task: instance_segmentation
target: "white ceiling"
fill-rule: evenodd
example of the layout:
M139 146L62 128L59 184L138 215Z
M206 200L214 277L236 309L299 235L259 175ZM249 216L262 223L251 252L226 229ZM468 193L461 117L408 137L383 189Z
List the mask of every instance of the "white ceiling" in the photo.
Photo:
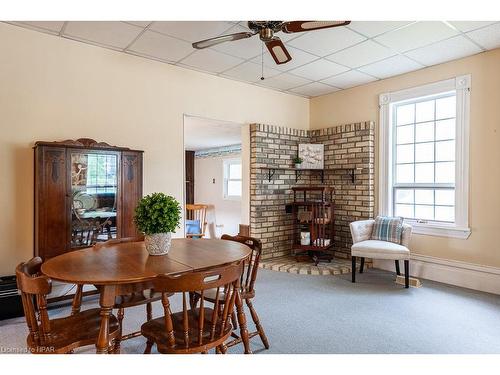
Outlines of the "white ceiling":
M184 121L184 142L186 150L195 151L199 151L214 148L236 145L241 144L241 125L234 123L191 116L185 116Z
M257 36L247 39L221 44L205 50L194 50L190 44L195 41L236 32L247 31L246 22L210 21L73 21L67 22L45 21L41 22L8 22L14 24L43 32L172 64L301 96L313 97L367 83L500 47L500 22L486 21L354 21L346 27L290 34L277 33L285 43L292 57L292 62L277 66L265 48L261 57L262 45ZM261 61L263 57L265 81L260 79L262 70Z

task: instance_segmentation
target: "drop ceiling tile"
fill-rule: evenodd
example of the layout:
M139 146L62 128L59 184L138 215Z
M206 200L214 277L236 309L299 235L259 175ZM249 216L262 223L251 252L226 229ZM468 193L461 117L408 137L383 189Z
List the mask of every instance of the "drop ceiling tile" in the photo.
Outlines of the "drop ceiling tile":
M350 70L352 71L347 72L322 80L321 82L343 89L345 89L367 83L378 80L377 79L369 75L359 72L355 70Z
M152 21L122 21L136 26L137 26L145 28L145 27L149 25Z
M262 43L257 34L249 38L234 41L222 43L211 48L213 49L228 54L245 59L249 59L257 56L261 54L263 42ZM227 35L228 34L243 32L249 32L249 29L236 24L235 26L227 31ZM263 49L266 49L265 45Z
M318 57L308 53L286 45L286 47L292 58L292 60L285 64L276 64L266 48L264 51L264 64L272 68L277 69L281 71L287 71L308 63L317 59ZM258 56L251 61L260 64L261 62L261 56Z
M128 46L143 30L142 28L122 22L116 21L70 21L66 26L63 35L77 39L81 39L113 47L122 49Z
M354 68L378 61L395 55L396 53L388 48L381 45L370 40L366 41L333 54L326 57L329 60Z
M500 47L500 23L497 23L468 33L467 34L470 38L483 47L487 49L492 49Z
M128 48L129 51L137 53L172 62L177 61L185 57L194 51L191 44L156 32L146 31Z
M315 81L349 70L349 69L345 67L330 61L323 59L319 59L290 71L290 73Z
M368 65L358 68L358 70L378 78L386 78L404 73L422 68L423 66L415 62L404 56L398 55L381 61Z
M183 65L193 67L202 70L217 73L227 70L243 62L244 60L218 52L214 50L208 49L204 49L202 50L198 50L184 59L180 63Z
M282 90L287 90L296 87L304 85L311 82L311 81L305 79L288 73L283 73L283 74L267 79L258 82L258 85L277 89Z
M249 82L259 82L262 74L261 65L249 61L239 65L233 68L222 73L222 75L227 77ZM264 66L264 77L267 78L281 74L281 71Z
M150 29L175 37L191 42L194 42L211 38L223 34L234 25L233 23L224 21L155 21L150 27Z
M433 65L460 58L482 52L483 50L463 36L457 36L440 42L405 53L405 55L425 65Z
M13 23L18 24L32 28L42 31L55 33L59 33L62 28L64 24L64 21L23 21L21 22L15 22Z
M364 35L367 37L374 37L383 33L388 32L397 28L407 25L413 21L353 21L347 27Z
M421 47L438 41L443 40L458 34L458 32L444 23L439 21L425 21L414 23L402 28L382 35L375 38L375 40L392 49L403 52Z
M366 39L366 38L355 32L345 27L337 27L334 28L312 31L306 33L290 41L288 44L301 49L307 52L323 57L337 51L348 47L358 43Z
M481 28L487 26L496 22L497 21L447 21L459 30L463 32L467 32Z
M337 91L340 89L321 83L317 82L312 83L308 84L295 88L289 91L305 96L312 97L323 95Z

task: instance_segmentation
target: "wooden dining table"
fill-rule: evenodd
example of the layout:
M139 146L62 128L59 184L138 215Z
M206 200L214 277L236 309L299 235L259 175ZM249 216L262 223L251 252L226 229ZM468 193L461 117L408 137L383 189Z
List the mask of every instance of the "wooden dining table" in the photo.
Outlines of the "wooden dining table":
M107 353L110 346L109 331L109 323L116 296L125 295L130 288L139 284L146 289L152 288L152 280L159 275L177 275L245 261L249 256L252 250L247 246L238 242L213 239L173 239L171 247L168 254L160 256L150 256L145 248L144 242L132 242L116 244L99 249L87 248L66 253L47 260L42 266L42 273L54 280L79 285L94 285L100 292L99 302L101 310L101 319L99 335L96 344L96 352L102 354ZM245 316L241 297L238 292L236 298L237 318L240 332L246 353L251 353Z

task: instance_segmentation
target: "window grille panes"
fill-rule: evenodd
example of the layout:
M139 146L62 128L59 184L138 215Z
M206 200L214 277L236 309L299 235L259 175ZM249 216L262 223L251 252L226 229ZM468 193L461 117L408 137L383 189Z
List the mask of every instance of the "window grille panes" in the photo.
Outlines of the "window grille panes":
M425 221L455 222L455 200L456 122L456 96L454 92L393 104L392 121L394 133L393 142L393 207L395 215Z

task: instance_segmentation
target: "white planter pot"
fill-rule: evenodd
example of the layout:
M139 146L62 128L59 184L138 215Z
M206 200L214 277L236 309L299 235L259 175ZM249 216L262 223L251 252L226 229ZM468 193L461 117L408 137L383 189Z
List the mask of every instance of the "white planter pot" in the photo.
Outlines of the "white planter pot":
M145 235L145 245L147 250L149 254L154 256L159 255L163 255L167 254L171 246L171 233L169 232L167 233L160 233L149 235Z

